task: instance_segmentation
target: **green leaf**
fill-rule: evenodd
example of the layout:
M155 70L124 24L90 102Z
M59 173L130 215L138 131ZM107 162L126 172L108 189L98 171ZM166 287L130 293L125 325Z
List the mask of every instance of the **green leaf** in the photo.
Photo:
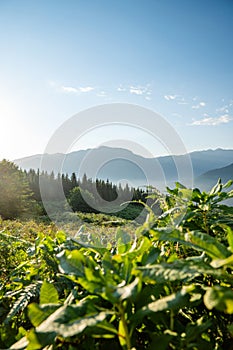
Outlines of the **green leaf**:
M229 257L230 253L228 249L215 238L207 234L197 231L193 231L185 233L185 234L181 231L177 229L167 228L155 228L157 229L150 230L150 233L154 235L152 236L156 239L164 241L168 241L179 242L186 245L196 249L204 251L211 257L215 259L224 259Z
M215 308L220 311L222 311L229 314L233 314L233 292L231 288L224 287L220 286L215 286L210 288L209 287L204 297L204 302L207 308L211 310Z
M34 298L37 294L39 292L37 292L39 285L40 284L32 283L31 284L23 289L16 292L17 294L19 293L20 295L12 306L7 316L4 321L4 324L8 324L14 316L18 313L23 311L27 306L30 302L31 298Z
M198 188L194 188L192 192L192 195L191 200L195 202L199 202L202 197L202 194Z
M156 313L168 310L173 310L182 308L189 305L190 303L191 293L194 287L190 286L191 287L184 287L178 292L162 298L151 303L143 307L135 313L132 319L137 325L145 316Z
M152 245L150 240L146 237L141 237L141 240L137 243L139 243L137 247L137 248L132 249L132 247L129 252L125 253L128 257L128 259L133 260L137 258L142 258L142 255L143 253L148 251Z
M232 255L225 259L216 259L212 261L210 265L215 268L218 268L224 266L231 266L232 268L233 264L233 253Z
M141 275L142 281L146 283L157 284L155 285L168 283L177 281L181 281L186 283L191 281L199 276L206 275L212 276L212 277L230 282L232 281L232 277L227 273L216 268L206 264L201 260L197 260L201 257L192 257L182 260L177 260L170 264L166 263L162 263L143 267L138 267L132 272L137 275L139 272Z
M27 350L38 350L44 348L45 346L53 344L55 340L56 334L55 332L46 333L46 334L37 332L33 329L31 330L30 330L27 336L29 343L27 347Z
M87 291L92 294L101 294L103 286L103 284L100 280L98 281L92 281L87 279L86 276L84 277L79 277L78 279L78 283Z
M226 227L227 235L227 236L229 247L232 253L233 253L233 232L231 228L230 227Z
M117 247L117 254L121 254L126 252L131 248L131 244L132 238L130 234L125 231L121 230L123 229L118 228L116 235Z
M215 238L207 234L202 233L197 231L192 231L194 232L187 233L185 236L186 241L191 242L193 246L197 248L201 248L203 250L211 257L215 259L224 259L228 257L229 257L230 253L228 249Z
M84 270L85 258L82 253L78 250L75 250L71 251L65 250L58 254L57 257L60 263L59 266L60 271L63 273L69 274L77 276L82 276L84 275L83 270Z
M140 291L141 287L141 282L139 278L135 278L135 279L133 282L122 287L123 286L118 287L113 294L114 297L119 301L120 301L131 298L136 298L138 292Z
M26 336L22 338L11 346L10 349L17 350L22 350L26 349L28 345L28 341L26 337Z
M118 334L118 333L117 329L110 323L106 321L104 321L98 324L97 325L96 327L105 331L109 331L107 332L112 333L116 335Z
M178 242L185 243L185 237L183 233L179 230L172 227L164 227L160 228L154 228L150 230L150 234L152 235L155 240L166 241L173 241Z
M127 345L126 340L126 336L125 331L122 320L119 321L118 333L118 337L120 344L123 348Z
M35 303L33 303L28 306L28 316L32 324L36 327L38 326L49 316L61 306L59 304L57 305L52 304L48 305L39 305Z
M228 188L232 186L233 182L233 180L229 180L228 182L223 185L223 188Z
M219 177L217 184L213 186L209 193L210 197L212 195L216 195L218 193L222 190L222 185L221 180Z
M63 336L64 338L76 335L83 332L88 327L94 327L103 323L103 328L115 334L114 328L106 323L105 320L107 316L114 314L109 311L96 312L95 308L93 306L93 297L81 300L78 305L64 305L60 307L55 311L37 327L29 332L27 338L23 338L12 346L11 349L26 349L36 350L46 346L47 345L52 345L57 335ZM48 306L41 306L38 310L46 311L46 308L52 307L47 305ZM34 308L33 313L37 310Z
M179 182L177 182L179 181L175 182L176 188L181 189L188 189L186 187Z
M36 328L35 331L36 334L42 334L54 335L52 334L63 336L64 338L73 336L77 335L81 333L88 327L94 327L99 323L105 320L107 316L112 313L108 311L103 311L89 314L85 312L85 306L83 310L83 305L70 305L68 306L63 306L58 309Z
M40 304L48 304L52 303L57 304L59 301L59 296L57 291L55 287L50 283L46 281L44 281L41 287L40 292Z
M59 244L65 243L67 238L65 232L61 231L58 231L56 234L56 238Z
M163 284L167 282L181 281L190 282L191 280L204 273L208 273L213 270L206 264L194 261L181 260L177 260L171 263L161 263L159 264L136 268L135 270L141 272L143 281L147 283L152 283L156 284L160 283Z

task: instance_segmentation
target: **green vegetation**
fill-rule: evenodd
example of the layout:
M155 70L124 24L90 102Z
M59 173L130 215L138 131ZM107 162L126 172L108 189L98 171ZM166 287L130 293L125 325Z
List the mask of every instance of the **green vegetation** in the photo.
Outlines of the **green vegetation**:
M32 202L31 197L31 193L27 179L25 174L13 163L4 160L0 162L0 216L5 219L14 219L18 217L22 216L29 211L29 207L31 209Z
M83 175L82 179L77 179L74 172L69 178L69 174L64 174L55 176L53 172L49 174L46 172L39 173L32 169L27 172L25 171L24 173L32 193L33 198L43 210L43 205L40 190L40 186L43 187L44 200L52 205L56 204L56 206L61 208L64 207L64 197L59 189L63 187L64 194L69 204L74 211L80 211L85 213L94 212L94 213L103 211L106 206L112 205L118 197L118 206L117 211L124 216L129 216L124 210L120 210L119 205L129 200L144 201L148 193L138 188L137 189L131 188L127 185L123 188L120 184L117 186L111 182L97 179L96 180L88 179L86 175ZM134 204L130 207L137 207L135 215L137 216L142 209L139 204ZM91 202L93 205L89 205Z
M88 179L85 173L81 180L76 178L75 172L69 178L68 174L64 174L55 176L52 171L50 175L46 172L39 173L32 169L27 172L19 169L14 163L4 160L0 164L0 216L4 219L13 219L29 217L39 217L44 220L49 220L47 213L48 209L54 215L60 215L67 211L67 204L73 212L94 213L105 212L106 207L110 212L116 213L117 216L129 220L137 218L143 210L142 204L134 203L133 201L140 201L145 202L147 193L141 189L130 188L127 184L123 189L120 184L117 186L111 182L97 179L95 181ZM128 205L121 207L122 204L130 199L133 202ZM41 197L41 188L43 188L43 201ZM114 202L117 197L117 204ZM46 210L44 206L46 203Z
M233 197L233 191L229 191L232 181L224 185L220 182L208 193L188 189L177 183L175 188L164 195L154 192L151 196L151 202L160 203L163 214L157 215L149 206L147 219L142 225L134 228L121 219L118 228L112 226L109 232L107 224L109 217L102 214L78 214L83 222L84 216L93 229L86 235L81 230L71 237L64 232L56 232L54 225L1 221L1 252L3 272L1 276L0 297L0 348L21 349L113 349L157 349L228 350L232 349L233 335L233 210L224 201ZM96 233L101 225L105 230L105 236Z

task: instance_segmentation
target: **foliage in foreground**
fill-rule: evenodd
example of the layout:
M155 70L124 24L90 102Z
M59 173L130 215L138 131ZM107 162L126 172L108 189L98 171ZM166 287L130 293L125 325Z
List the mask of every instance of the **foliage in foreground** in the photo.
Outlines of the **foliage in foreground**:
M159 218L148 208L149 214L146 222L132 236L119 227L116 232L114 244L108 241L104 243L93 234L83 239L79 233L75 238L68 237L62 232L58 232L54 238L40 233L34 243L29 243L22 263L10 272L1 286L0 295L1 340L0 348L21 349L107 349L172 349L211 349L231 349L233 338L233 216L232 209L220 202L233 196L233 191L224 191L230 186L231 182L223 186L220 181L208 194L196 189L192 191L178 184L174 190L169 190L169 195L159 197L164 212Z

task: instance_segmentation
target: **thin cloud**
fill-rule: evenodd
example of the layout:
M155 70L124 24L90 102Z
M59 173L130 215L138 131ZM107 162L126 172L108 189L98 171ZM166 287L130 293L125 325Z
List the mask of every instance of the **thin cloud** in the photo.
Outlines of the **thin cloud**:
M183 96L174 94L170 94L172 95L164 95L164 99L168 101L173 101L177 103L179 105L188 105L188 103Z
M131 86L129 91L130 91L131 94L139 95L143 95L144 91L143 88L137 87L135 87Z
M54 89L58 92L61 92L69 94L69 93L74 94L88 93L94 90L95 90L95 88L91 86L80 86L76 87L72 86L62 85L54 81L49 81L49 86Z
M106 92L102 90L103 91L101 91L97 93L96 92L96 96L101 97L107 97L107 93Z
M140 96L144 98L149 101L151 100L152 90L151 92L150 84L148 84L144 86L139 85L135 85L125 86L120 85L117 89L118 92L126 92L132 95Z
M61 86L61 91L65 92L66 93L75 93L77 94L82 93L86 93L90 92L94 90L94 87L89 86L83 87L77 87L77 88L69 86Z
M130 86L129 88L129 92L132 94L139 95L143 95L148 96L152 94L151 90L149 86L150 85L145 85L147 86Z
M80 91L76 88L67 86L61 86L61 90L66 93L77 93Z
M120 85L117 89L118 92L125 92L126 90L126 88L121 86Z
M206 105L207 104L203 101L199 102L197 105L193 105L192 108L193 109L200 109L201 107L205 107Z
M216 126L221 124L225 124L229 123L232 119L233 118L226 114L219 117L214 118L214 117L205 116L204 118L199 120L195 120L190 124L188 125L195 126Z
M171 101L176 99L178 96L179 95L164 95L164 99L168 100L166 101Z
M79 91L84 93L93 91L94 89L94 87L86 86L88 87L79 87Z
M229 113L229 107L231 107L229 103L229 106L227 105L224 106L216 109L216 112L219 113L225 113L225 114Z

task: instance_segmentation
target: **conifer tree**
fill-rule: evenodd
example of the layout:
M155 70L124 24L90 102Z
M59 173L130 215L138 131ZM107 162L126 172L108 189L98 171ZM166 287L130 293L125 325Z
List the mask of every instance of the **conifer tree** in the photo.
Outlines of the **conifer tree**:
M31 194L28 181L25 173L21 170L12 162L6 160L0 161L0 216L4 219L14 219L22 215L30 209L32 203ZM31 175L33 178L34 174L32 171Z

